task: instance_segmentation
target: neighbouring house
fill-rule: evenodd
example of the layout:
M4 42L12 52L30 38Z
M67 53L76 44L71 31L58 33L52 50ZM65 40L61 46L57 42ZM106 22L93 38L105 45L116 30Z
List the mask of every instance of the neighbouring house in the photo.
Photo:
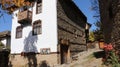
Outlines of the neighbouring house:
M10 31L2 31L4 32L0 32L0 43L4 46L1 48L5 49L3 48L10 48L11 42L11 35Z
M11 53L10 64L14 67L30 66L34 66L34 67L38 66L42 67L43 66L45 67L50 66L54 66L58 64L68 63L72 62L73 58L73 56L82 51L86 50L86 32L85 34L86 29L87 19L85 16L78 8L72 0L38 0L33 2L31 7L26 6L19 8L21 9L16 9L13 13L12 23L11 36Z
M90 27L93 26L89 23L86 23L85 32L86 44L86 50L88 50L89 42L89 38L90 32L89 34L90 30Z
M89 23L86 23L85 32L86 36L85 34L86 38L86 42L90 41L89 40L89 38L90 32L89 34L90 30L90 27L93 26Z

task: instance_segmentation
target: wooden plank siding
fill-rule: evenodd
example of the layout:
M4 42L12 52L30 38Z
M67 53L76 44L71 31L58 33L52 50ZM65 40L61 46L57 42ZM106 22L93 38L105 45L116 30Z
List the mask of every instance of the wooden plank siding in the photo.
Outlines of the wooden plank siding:
M58 51L60 51L60 44L61 46L60 40L63 39L69 40L69 44L70 56L72 59L72 56L76 55L77 53L82 51L86 50L86 46L85 33L85 25L87 21L86 22L86 17L82 14L77 14L76 11L72 10L71 6L67 6L72 4L70 3L62 2L62 0L58 0L57 5L57 15L58 29L58 41L59 39L58 46ZM68 13L65 12L68 11ZM68 5L65 5L66 4Z

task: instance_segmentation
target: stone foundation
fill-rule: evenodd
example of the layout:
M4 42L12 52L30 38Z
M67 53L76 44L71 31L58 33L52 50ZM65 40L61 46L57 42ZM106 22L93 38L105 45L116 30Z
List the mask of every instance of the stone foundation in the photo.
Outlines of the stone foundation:
M9 63L9 67L53 67L58 64L58 59L57 61L58 56L57 58L57 53L53 53L55 54L48 54L44 55L38 54L32 54L24 56L21 56L21 54L17 54L17 55L14 54L10 55Z

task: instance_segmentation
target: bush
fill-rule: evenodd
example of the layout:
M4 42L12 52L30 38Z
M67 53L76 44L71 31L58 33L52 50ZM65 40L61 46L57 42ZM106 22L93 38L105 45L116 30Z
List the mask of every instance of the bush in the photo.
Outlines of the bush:
M118 55L117 55L115 50L113 48L111 44L107 44L109 45L105 45L104 50L105 50L105 54L106 54L104 58L102 59L104 64L107 65L109 65L113 67L120 67L119 59Z

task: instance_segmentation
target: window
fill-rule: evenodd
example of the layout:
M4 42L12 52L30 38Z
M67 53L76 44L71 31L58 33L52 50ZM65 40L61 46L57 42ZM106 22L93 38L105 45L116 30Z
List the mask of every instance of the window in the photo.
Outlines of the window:
M22 26L18 26L16 29L16 38L21 38L22 36L22 28L23 30Z
M22 6L24 7L21 7L19 11L22 12L28 10L28 7L26 6Z
M42 0L38 0L37 2L36 9L36 14L38 14L42 12Z
M36 20L33 24L33 35L36 35L41 34L41 21L39 19L37 22Z

